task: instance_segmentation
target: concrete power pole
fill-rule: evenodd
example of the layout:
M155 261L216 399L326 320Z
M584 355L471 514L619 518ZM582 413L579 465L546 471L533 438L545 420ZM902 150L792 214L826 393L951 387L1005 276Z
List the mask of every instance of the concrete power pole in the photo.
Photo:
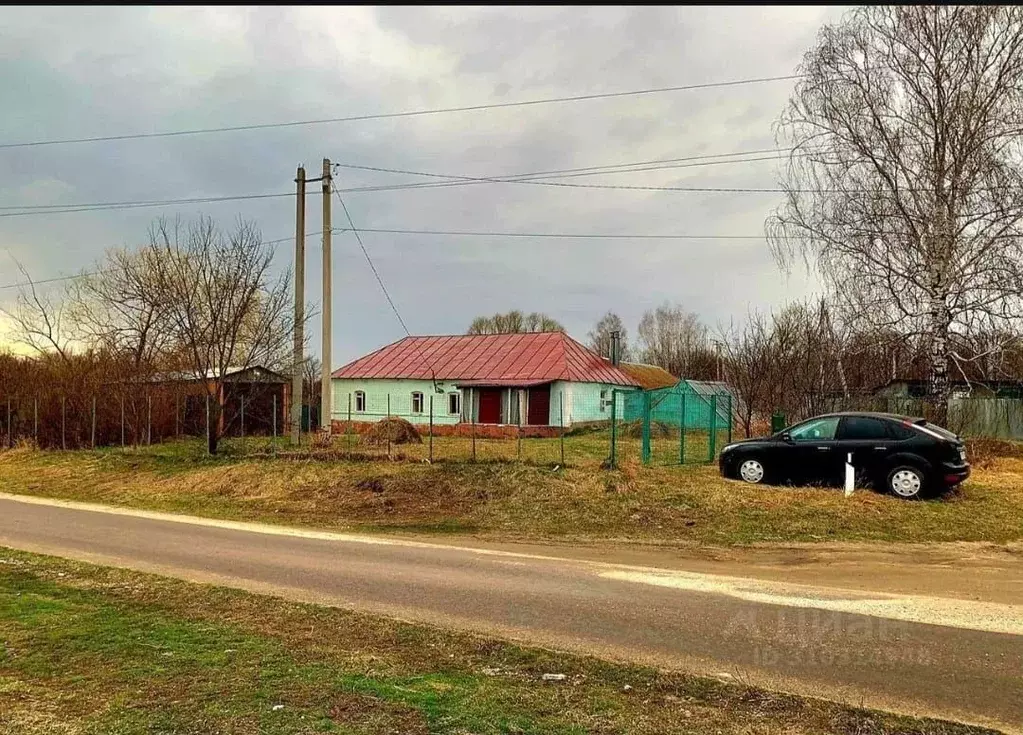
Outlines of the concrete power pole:
M296 446L300 443L301 431L304 366L305 246L305 208L306 176L304 167L300 166L297 170L296 182L297 186L296 216L295 269L295 321L294 328L292 392L290 409L291 443Z
M322 164L322 284L322 339L320 425L329 434L331 429L332 407L331 379L332 365L332 345L331 340L332 318L332 277L331 254L332 243L331 198L331 162L325 157Z

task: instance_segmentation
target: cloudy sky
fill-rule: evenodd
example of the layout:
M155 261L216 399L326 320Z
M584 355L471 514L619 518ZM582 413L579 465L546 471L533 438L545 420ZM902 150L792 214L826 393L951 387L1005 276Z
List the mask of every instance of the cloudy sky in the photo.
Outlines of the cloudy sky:
M822 23L835 20L841 11L821 8L289 8L5 8L0 11L0 144L313 119L622 91L792 74ZM774 148L773 124L793 87L791 80L758 84L569 103L202 135L0 149L0 286L20 280L15 258L38 280L66 275L91 266L107 247L139 244L154 216L209 214L228 226L238 217L255 219L268 241L294 233L294 200L284 198L25 216L19 206L274 194L292 191L296 165L318 177L323 156L340 163L482 177ZM778 272L763 240L553 239L365 233L364 242L413 334L461 333L474 315L514 309L547 311L581 339L604 310L615 309L633 332L641 313L668 299L698 312L713 326L812 292L812 279ZM488 184L348 193L344 197L357 227L547 233L762 235L765 216L778 204L777 196ZM334 365L403 336L351 233L334 238ZM769 187L777 185L777 162L762 161L588 176L565 181L636 186ZM341 169L337 185L344 188L430 181L417 176ZM320 302L319 237L308 238L308 300ZM319 188L311 186L307 230L320 230ZM280 269L293 263L293 243L278 244ZM0 289L0 305L10 305L16 291ZM344 223L335 204L335 227Z

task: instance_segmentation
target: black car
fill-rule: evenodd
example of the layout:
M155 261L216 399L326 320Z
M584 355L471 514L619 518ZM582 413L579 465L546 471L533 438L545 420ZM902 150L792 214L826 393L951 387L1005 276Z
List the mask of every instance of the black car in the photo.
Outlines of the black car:
M721 475L751 483L842 484L845 476L845 465L850 455L858 485L868 484L902 498L911 499L939 493L964 481L971 474L963 442L952 432L921 419L883 413L838 413L814 417L766 438L744 440L727 445L721 452L719 463Z

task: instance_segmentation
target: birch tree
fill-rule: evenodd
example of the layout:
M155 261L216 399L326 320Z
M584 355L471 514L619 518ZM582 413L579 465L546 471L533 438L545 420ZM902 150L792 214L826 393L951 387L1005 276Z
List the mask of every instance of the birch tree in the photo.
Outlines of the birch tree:
M788 267L800 254L822 274L847 317L855 317L861 331L894 328L909 339L920 335L929 347L929 388L940 412L948 396L952 338L981 321L990 327L1020 317L1023 267L1023 179L1020 168L1020 133L1023 126L1023 9L1010 6L873 6L854 9L836 25L824 27L801 67L802 76L779 123L779 140L793 147L782 178L786 201L767 222L767 233L777 258Z

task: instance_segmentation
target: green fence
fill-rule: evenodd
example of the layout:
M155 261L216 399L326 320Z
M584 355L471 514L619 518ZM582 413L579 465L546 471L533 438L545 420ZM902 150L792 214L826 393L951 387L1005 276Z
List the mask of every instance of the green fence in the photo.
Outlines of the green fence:
M609 464L616 467L624 461L638 461L646 465L675 465L715 461L718 451L732 439L733 396L720 384L682 382L670 388L647 391L615 391L615 413L611 420Z

